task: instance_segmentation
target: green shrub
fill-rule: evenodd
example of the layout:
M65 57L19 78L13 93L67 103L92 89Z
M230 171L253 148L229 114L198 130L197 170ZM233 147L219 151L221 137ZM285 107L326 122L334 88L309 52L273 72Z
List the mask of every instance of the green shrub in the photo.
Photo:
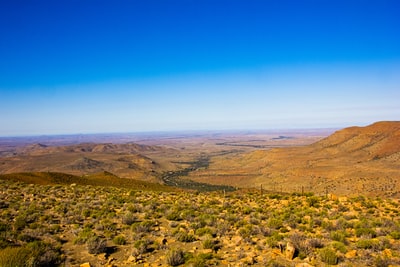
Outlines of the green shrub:
M30 267L41 266L57 266L61 261L60 252L49 244L42 241L36 241L29 243L23 247L8 247L0 251L0 267L22 267L26 266Z
M92 236L94 237L90 237L87 241L87 248L89 253L92 254L97 254L106 252L107 248L106 240L105 239L98 236Z
M146 221L134 223L132 226L132 230L136 233L146 233L150 232L152 228L155 224L155 222L150 220L146 220Z
M115 236L113 239L113 243L117 245L125 245L126 243L126 238L122 235L117 235L119 236Z
M400 239L400 231L392 231L390 234L391 237L397 240Z
M166 216L166 220L167 219L171 221L180 221L182 220L181 213L178 211L173 211L169 212Z
M372 249L376 248L379 244L379 241L376 239L361 239L356 242L356 247L362 249Z
M27 244L26 247L31 253L30 252L30 257L29 261L32 266L55 266L59 264L61 262L60 251L52 246L51 244L46 243L42 241L35 241Z
M343 231L334 231L330 233L330 236L332 240L344 243L346 242L346 233Z
M354 231L356 231L356 236L359 237L364 237L373 238L377 236L376 232L373 229L369 228L358 228Z
M275 218L270 218L267 222L267 226L274 229L278 229L282 227L283 225L283 224L282 220Z
M379 267L386 267L390 266L391 262L389 258L385 257L383 258L379 256L375 259L374 266Z
M334 265L338 264L338 258L335 251L332 248L326 247L319 250L319 255L321 259L321 261L325 263L330 265Z
M171 250L167 253L166 258L167 264L171 266L178 266L185 263L185 257L183 251L179 249L174 249L172 250Z
M202 228L196 229L195 234L199 236L210 235L214 236L215 234L214 230L212 228L208 227L204 227Z
M87 240L95 235L91 229L89 228L84 228L77 236L74 240L74 244L83 244L87 242Z
M192 242L196 240L195 236L192 235L187 233L187 232L182 231L178 231L175 235L176 239L181 242L185 242L187 243Z
M214 250L214 246L215 246L214 240L210 239L212 238L208 238L204 240L203 243L203 248L206 249L210 249Z
M126 225L131 225L136 222L137 222L137 218L133 213L129 212L124 215L123 215L122 219L122 223Z
M141 254L153 251L155 249L149 246L154 243L153 242L153 241L149 239L142 239L140 240L139 240L134 243L134 247L136 248L138 253Z
M281 242L284 238L285 237L277 232L275 232L269 237L267 237L266 242L266 243L270 248L277 247L279 242L280 240Z
M318 207L320 206L319 201L320 203L320 199L319 198L315 196L312 196L307 198L307 202L310 208L311 207Z
M345 253L347 252L347 248L345 244L339 241L335 241L331 243L332 248L333 248L337 251L342 252L340 253Z
M29 258L30 252L28 249L21 247L8 247L0 251L0 266L5 267L13 267L22 266L20 267L26 266L26 264Z

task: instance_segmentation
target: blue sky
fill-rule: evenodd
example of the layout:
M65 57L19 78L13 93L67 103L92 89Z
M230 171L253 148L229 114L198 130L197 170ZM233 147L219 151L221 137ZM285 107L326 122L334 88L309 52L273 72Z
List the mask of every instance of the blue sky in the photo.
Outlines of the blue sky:
M21 135L153 131L342 127L353 125L364 125L380 120L400 120L400 2L395 0L365 1L360 0L248 1L225 0L113 1L92 0L16 1L0 1L0 113L0 136Z

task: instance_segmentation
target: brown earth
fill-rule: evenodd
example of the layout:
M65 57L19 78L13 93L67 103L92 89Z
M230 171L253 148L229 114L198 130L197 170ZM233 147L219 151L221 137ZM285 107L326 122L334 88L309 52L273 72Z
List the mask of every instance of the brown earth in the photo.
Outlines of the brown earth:
M228 184L243 187L262 187L269 190L290 192L311 191L318 193L332 193L342 195L351 195L362 194L374 196L400 196L400 122L378 122L365 127L352 127L341 130L313 144L301 147L278 148L269 150L259 150L231 157L214 157L208 169L191 173L190 179L217 184Z
M156 181L155 173L166 168L173 168L170 163L162 160L155 162L150 156L154 154L159 157L165 155L174 155L176 152L172 149L158 146L140 145L135 143L121 144L104 143L106 144L87 143L83 144L60 146L49 146L42 144L34 144L16 148L9 154L0 158L0 173L37 172L61 172L76 175L82 175L98 173L105 171L113 173L120 177Z

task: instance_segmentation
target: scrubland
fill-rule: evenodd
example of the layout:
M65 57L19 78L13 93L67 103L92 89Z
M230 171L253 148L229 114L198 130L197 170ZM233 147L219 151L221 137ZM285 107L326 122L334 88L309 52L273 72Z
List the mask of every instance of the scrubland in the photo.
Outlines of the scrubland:
M393 266L400 265L400 226L399 199L368 198L361 196L351 198L330 196L318 196L310 193L298 194L279 194L252 190L229 192L213 192L136 190L104 186L82 185L37 185L8 181L0 181L0 266L179 266L330 266Z

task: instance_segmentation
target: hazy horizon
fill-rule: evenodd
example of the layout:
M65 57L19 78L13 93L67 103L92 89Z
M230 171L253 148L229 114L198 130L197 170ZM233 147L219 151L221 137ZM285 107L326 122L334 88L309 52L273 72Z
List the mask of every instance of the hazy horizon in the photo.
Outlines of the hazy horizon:
M326 128L341 128L351 126L364 126L377 121L400 121L400 19L400 2L394 0L372 1L319 1L315 0L293 1L178 1L163 1L44 1L3 1L0 5L0 21L3 26L0 32L0 136L29 136L74 134L159 132Z

